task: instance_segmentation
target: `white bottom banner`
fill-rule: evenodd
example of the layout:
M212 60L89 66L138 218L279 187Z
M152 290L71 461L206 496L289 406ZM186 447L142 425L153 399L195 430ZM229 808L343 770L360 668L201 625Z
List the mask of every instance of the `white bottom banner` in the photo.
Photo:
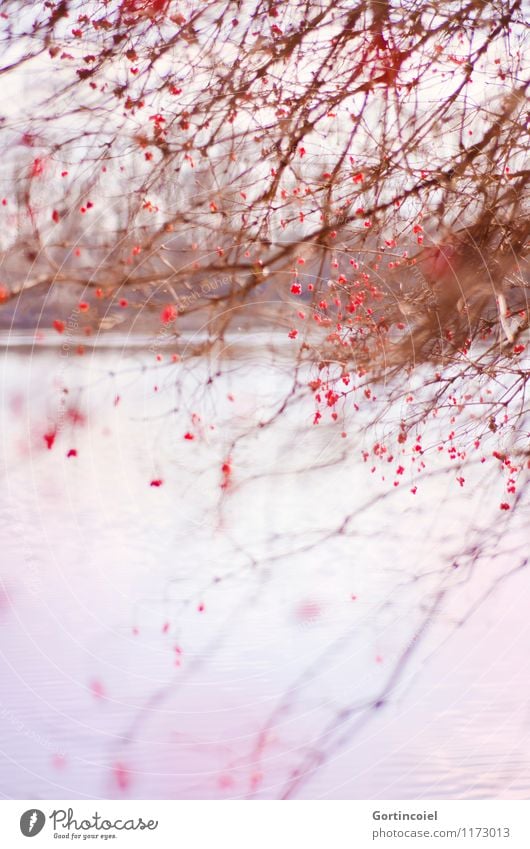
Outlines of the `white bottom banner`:
M228 846L233 849L283 849L288 847L308 849L362 849L393 846L405 849L433 849L487 846L510 849L530 849L530 801L298 801L131 801L0 801L0 846L10 849L28 845L28 840L35 838L34 847L58 846L67 841L85 845L99 841L106 845L154 847L176 846L193 849L207 849Z

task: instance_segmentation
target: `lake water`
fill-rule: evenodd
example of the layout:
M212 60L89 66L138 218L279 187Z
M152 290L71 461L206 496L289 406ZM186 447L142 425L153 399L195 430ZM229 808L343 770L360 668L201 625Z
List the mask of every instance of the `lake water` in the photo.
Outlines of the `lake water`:
M257 347L249 356L178 363L119 346L78 357L55 350L10 350L0 354L2 395L0 533L0 791L4 798L521 798L530 796L530 742L528 572L525 567L528 509L522 504L516 517L500 513L484 471L475 467L463 489L439 465L413 496L406 481L397 489L370 472L359 456L365 437L345 424L313 426L311 402L302 398L266 426L292 387L289 361Z

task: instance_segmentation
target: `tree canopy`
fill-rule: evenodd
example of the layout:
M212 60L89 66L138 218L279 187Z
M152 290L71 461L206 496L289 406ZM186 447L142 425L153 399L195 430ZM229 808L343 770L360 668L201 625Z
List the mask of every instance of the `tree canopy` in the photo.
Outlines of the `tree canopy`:
M468 430L475 439L504 427L516 433L517 451L526 457L521 427L526 415L528 185L527 150L527 26L520 0L426 2L287 0L179 3L172 0L79 0L30 4L6 0L1 9L2 83L2 300L4 307L23 292L40 289L57 293L80 285L86 332L105 330L104 318L112 308L150 313L172 334L193 315L214 341L245 314L251 329L266 323L282 330L297 358L312 361L317 373L310 386L316 400L315 423L356 394L373 400L375 383L385 378L388 401L409 398L409 370L431 364L419 394L398 427L400 443L441 405L470 412L470 397L479 396ZM53 326L62 334L67 317L58 313Z

